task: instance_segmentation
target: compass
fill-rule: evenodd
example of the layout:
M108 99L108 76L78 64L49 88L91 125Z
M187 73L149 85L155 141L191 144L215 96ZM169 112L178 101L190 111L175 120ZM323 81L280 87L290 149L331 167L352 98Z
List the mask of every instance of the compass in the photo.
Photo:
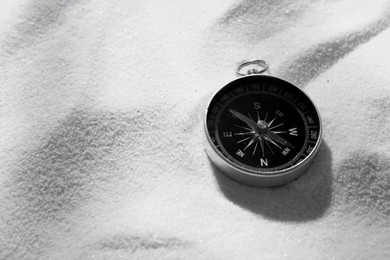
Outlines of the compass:
M267 69L268 65L265 61L259 60L242 63L237 69L237 73L240 77L230 82L219 90L212 98L208 105L205 116L205 129L208 146L206 150L209 157L216 166L224 173L239 182L253 186L278 186L289 182L295 179L305 171L313 160L319 148L321 141L321 122L319 113L311 99L300 89L291 83L277 77L259 74ZM260 67L261 69L251 69L245 74L240 71L250 66Z

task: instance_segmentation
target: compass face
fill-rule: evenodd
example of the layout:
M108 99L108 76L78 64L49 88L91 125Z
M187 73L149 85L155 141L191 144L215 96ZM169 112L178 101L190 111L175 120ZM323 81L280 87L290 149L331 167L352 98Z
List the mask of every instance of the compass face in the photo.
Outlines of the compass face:
M320 139L320 120L316 108L308 97L301 90L290 83L275 77L260 75L254 75L236 79L220 90L211 101L206 116L206 126L209 139L214 149L228 163L245 171L257 174L271 174L296 167L304 161L309 160L314 150L318 146Z

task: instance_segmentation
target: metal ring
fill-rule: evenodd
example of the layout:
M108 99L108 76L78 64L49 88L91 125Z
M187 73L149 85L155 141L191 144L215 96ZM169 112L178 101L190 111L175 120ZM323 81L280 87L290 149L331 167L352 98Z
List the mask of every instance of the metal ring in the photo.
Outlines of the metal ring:
M267 70L268 68L268 63L266 62L267 61L255 59L257 60L252 60L246 61L239 65L236 70L236 74L239 76L244 76L254 74L260 74ZM242 73L241 70L245 67L249 66L250 65L255 65L259 68L256 68L248 69L246 73Z

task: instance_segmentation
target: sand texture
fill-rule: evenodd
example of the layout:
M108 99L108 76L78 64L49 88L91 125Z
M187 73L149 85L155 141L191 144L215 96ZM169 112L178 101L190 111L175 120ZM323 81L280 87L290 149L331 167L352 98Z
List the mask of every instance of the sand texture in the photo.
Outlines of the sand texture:
M355 259L390 259L390 2L385 0L360 1L346 0L211 1L45 1L9 0L0 2L0 259ZM323 123L323 142L315 162L305 174L288 185L275 188L255 188L242 185L228 178L213 166L204 150L203 116L209 97L217 90L235 77L234 70L241 60L261 58L270 62L270 73L295 83L305 90L320 110Z

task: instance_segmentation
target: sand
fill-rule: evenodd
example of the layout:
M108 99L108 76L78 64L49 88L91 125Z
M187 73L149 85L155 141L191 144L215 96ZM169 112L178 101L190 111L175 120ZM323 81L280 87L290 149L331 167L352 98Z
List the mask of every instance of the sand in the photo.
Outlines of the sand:
M344 259L390 259L390 131L390 61L390 7L387 1L292 1L260 2L251 0L237 1L105 1L2 1L0 10L0 259ZM210 95L235 77L234 70L241 60L261 57L269 62L271 74L294 82L306 91L320 110L324 126L323 143L315 162L303 176L288 185L275 188L255 188L242 185L228 178L212 165L204 150L203 114Z

